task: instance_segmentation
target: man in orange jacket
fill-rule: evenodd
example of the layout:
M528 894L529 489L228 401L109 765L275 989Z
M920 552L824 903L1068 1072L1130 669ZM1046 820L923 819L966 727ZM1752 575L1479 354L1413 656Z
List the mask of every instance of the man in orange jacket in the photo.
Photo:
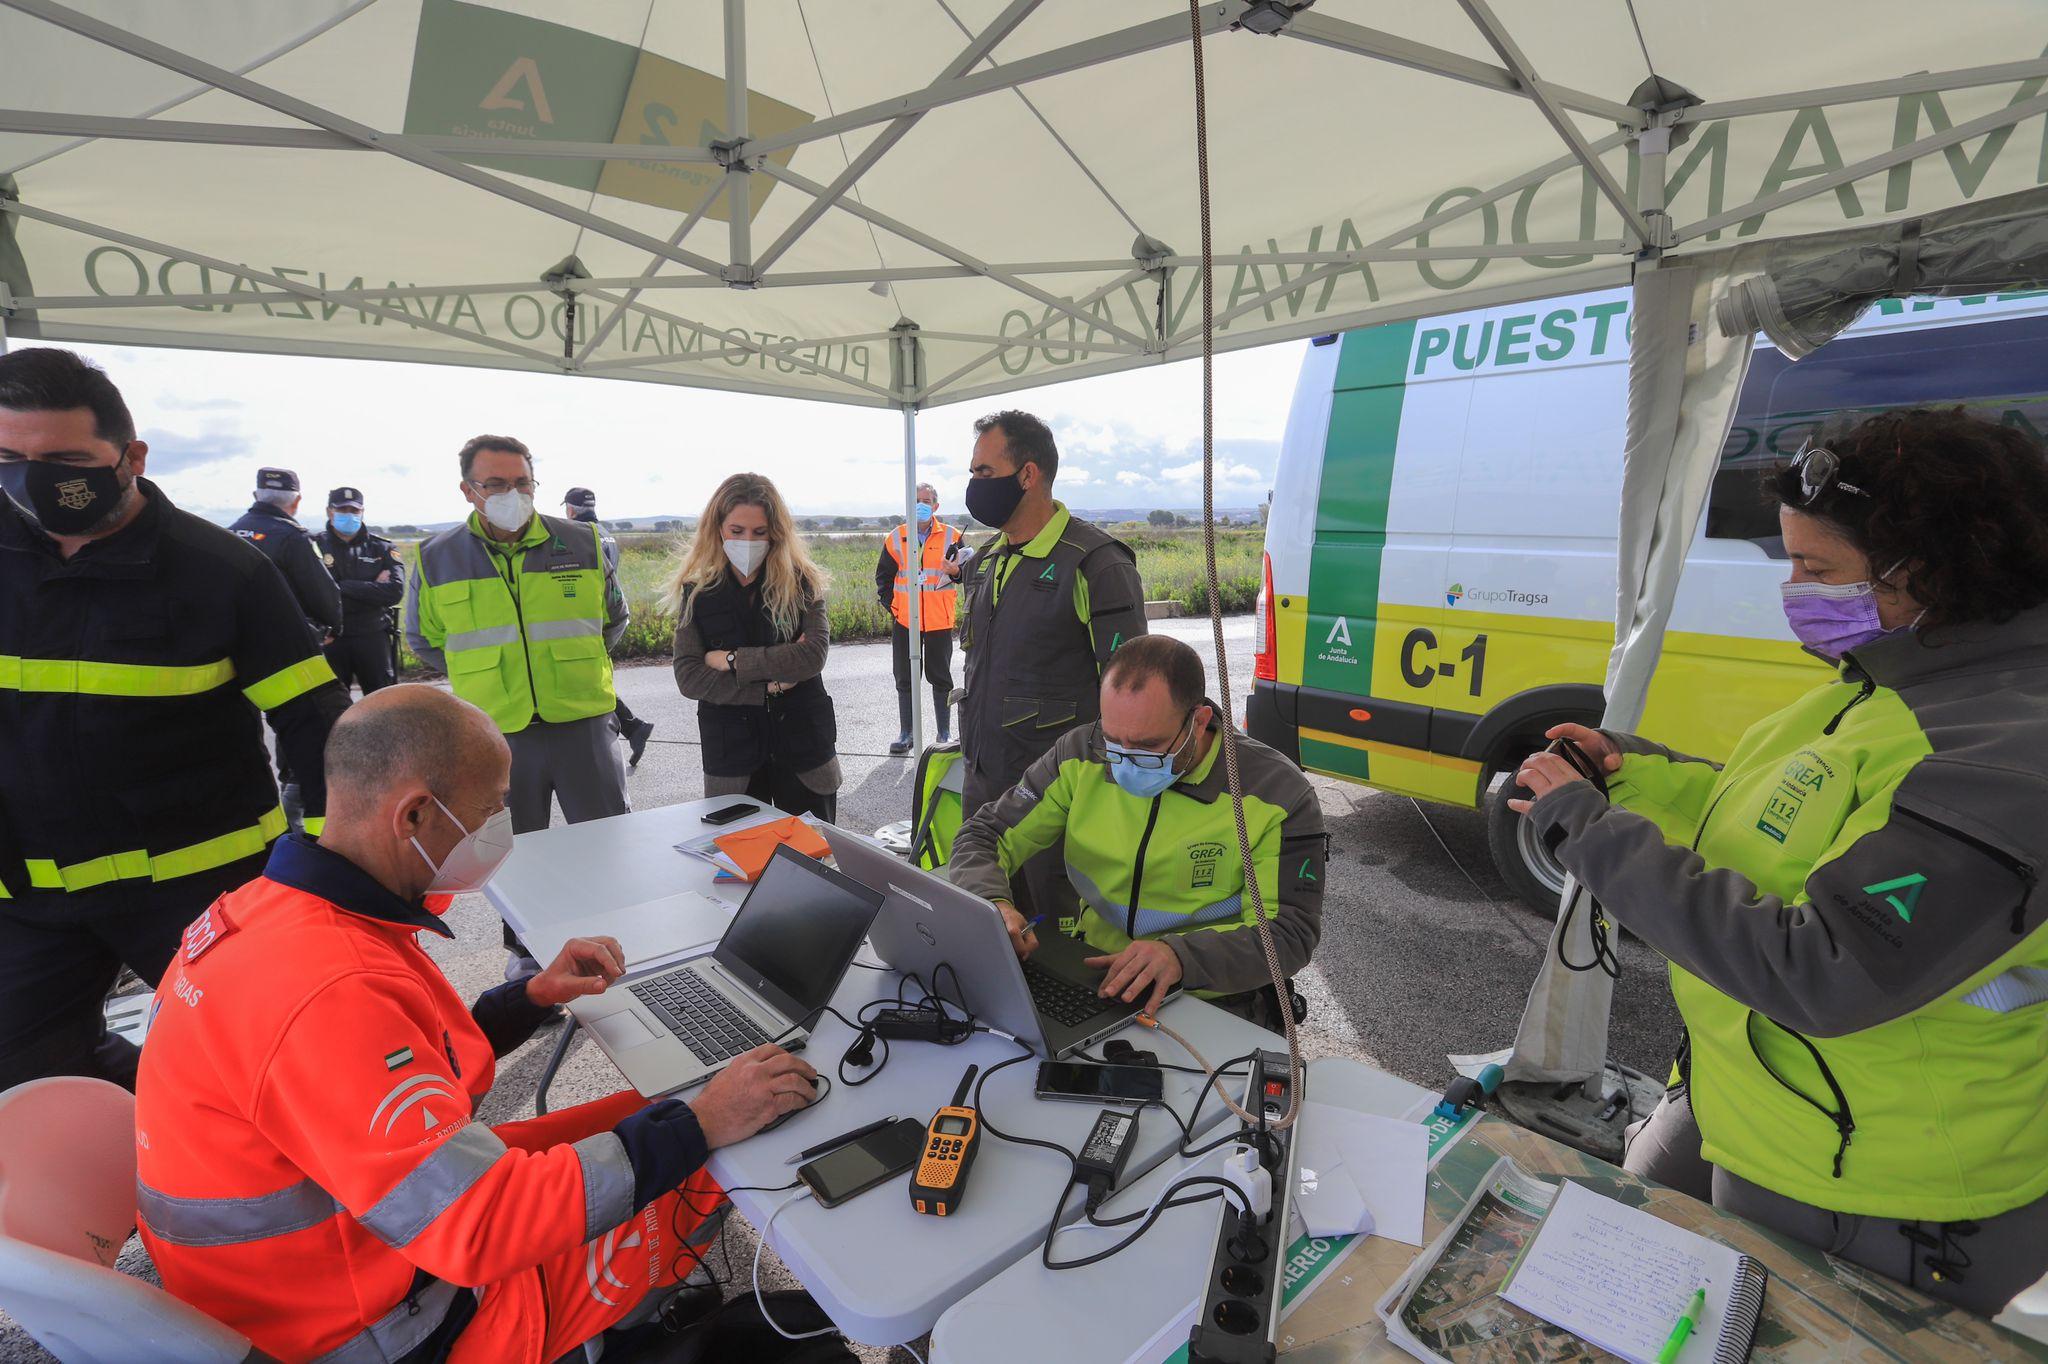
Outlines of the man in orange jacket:
M710 1150L742 1139L812 1099L812 1067L771 1045L746 1054L714 1078L692 1102L647 1103L631 1092L530 1120L489 1126L473 1119L499 1059L527 1040L558 1003L604 990L622 971L619 944L603 938L573 940L540 975L492 989L467 1008L415 939L422 930L441 933L448 892L479 889L510 849L507 745L483 711L432 688L400 685L366 698L337 723L327 746L328 818L318 842L296 835L277 842L263 877L219 899L189 928L158 993L137 1087L139 1229L168 1289L285 1361L551 1361L621 1321L643 1319L697 1263L690 1235L724 1197L702 1167Z

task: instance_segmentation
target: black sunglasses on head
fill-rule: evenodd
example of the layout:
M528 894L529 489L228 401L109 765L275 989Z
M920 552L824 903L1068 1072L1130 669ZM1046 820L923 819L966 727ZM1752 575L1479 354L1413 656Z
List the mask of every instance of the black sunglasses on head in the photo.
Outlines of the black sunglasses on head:
M1840 479L1841 458L1833 451L1808 439L1795 454L1789 468L1799 479L1802 506L1812 506L1817 499L1832 488L1863 497L1870 495L1864 488Z

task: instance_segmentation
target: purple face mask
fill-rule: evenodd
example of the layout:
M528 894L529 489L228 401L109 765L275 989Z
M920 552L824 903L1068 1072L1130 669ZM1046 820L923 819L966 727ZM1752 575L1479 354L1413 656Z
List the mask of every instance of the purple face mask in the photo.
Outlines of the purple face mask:
M1888 634L1880 619L1872 582L1868 581L1837 585L1812 582L1781 584L1782 605L1792 632L1805 646L1833 660Z

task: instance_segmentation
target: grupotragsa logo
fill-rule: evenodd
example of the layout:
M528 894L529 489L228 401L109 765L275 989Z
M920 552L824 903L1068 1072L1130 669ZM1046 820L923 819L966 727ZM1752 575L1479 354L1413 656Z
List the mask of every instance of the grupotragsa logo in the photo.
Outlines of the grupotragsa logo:
M1453 583L1446 592L1447 605L1456 606L1464 593L1464 589L1461 583Z

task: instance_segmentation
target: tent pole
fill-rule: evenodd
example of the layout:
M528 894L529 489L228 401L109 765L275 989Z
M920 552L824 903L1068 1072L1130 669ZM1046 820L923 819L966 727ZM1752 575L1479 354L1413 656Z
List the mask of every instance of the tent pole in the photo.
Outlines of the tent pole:
M5 355L9 350L7 322L12 313L11 290L6 283L0 281L0 355Z
M908 654L911 704L911 756L913 772L924 747L924 707L922 617L922 542L915 538L916 522L914 513L917 496L917 475L914 404L906 403L902 406L903 428L904 511L906 532L903 570L911 586L908 596Z
M748 130L748 106L745 0L724 0L725 95L726 99L725 144L732 148L733 158L726 167L730 270L727 281L752 280L751 218L751 197L746 179L745 146Z

